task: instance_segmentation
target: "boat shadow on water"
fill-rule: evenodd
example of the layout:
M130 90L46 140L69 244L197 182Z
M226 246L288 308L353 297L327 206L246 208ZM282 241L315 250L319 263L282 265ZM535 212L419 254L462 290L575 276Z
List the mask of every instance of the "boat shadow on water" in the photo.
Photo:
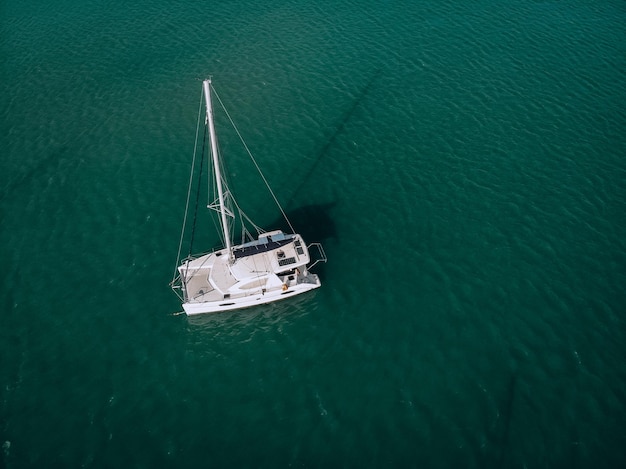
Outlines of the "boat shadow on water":
M377 80L383 72L381 68L375 70L373 74L369 76L366 82L358 91L355 96L334 123L330 125L331 131L322 147L317 150L312 152L314 156L314 162L309 168L299 184L295 189L286 206L291 206L294 200L302 190L305 185L310 182L312 177L335 146L338 137L342 135L348 122L353 118L356 111L362 104L368 96Z
M325 248L328 241L339 241L336 225L332 216L332 211L338 202L334 202L307 205L286 211L287 218L291 221L293 228L309 243L320 242ZM284 230L286 232L290 232L290 228L282 217L274 220L269 226ZM320 263L314 267L314 271L319 274L323 281L325 277L325 269L326 263Z

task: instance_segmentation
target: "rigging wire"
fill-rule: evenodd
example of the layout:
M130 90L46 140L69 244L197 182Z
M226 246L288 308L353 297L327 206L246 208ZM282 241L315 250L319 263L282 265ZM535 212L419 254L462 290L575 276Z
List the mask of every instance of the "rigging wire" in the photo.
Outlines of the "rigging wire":
M287 223L292 233L295 233L295 231L278 200L275 195L265 177L251 152L248 147L231 117L224 105L221 99L214 88L215 87L211 87L221 106L242 143L245 149L248 154L266 186L273 199Z
M198 208L200 197L200 193L202 176L204 159L204 153L206 141L207 132L205 128L203 135L203 139L200 164L198 179L198 184L196 196L196 200L194 212L194 216L189 247L188 259L192 256L193 243L195 236L195 231L197 219Z
M199 130L201 121L200 118L202 112L203 96L201 92L197 124L194 146L193 156L191 169L189 179L188 189L184 217L182 226L177 255L176 264L172 281L174 284L178 275L177 270L180 260L185 229L187 221L190 200L194 170L196 160L197 152Z

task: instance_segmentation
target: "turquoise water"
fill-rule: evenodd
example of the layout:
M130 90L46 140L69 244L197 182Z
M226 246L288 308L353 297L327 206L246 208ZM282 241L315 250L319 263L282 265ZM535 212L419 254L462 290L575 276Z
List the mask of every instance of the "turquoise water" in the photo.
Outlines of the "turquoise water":
M1 289L0 342L0 467L618 467L626 465L626 347L625 343L626 267L626 8L622 1L399 2L394 0L325 2L283 1L204 2L8 1L0 5L0 144ZM311 295L247 311L188 320L168 285L174 270L202 79L209 75L296 227L311 241L323 241L330 262L319 271L324 286ZM260 225L271 225L277 212L253 191L243 163L232 162L239 200ZM197 241L210 247L218 238L207 231Z

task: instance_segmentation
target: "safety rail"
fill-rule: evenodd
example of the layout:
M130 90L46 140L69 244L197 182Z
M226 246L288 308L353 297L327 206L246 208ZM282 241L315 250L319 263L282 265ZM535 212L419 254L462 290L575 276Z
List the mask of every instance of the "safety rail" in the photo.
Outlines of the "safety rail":
M327 257L321 243L312 243L307 246L309 250L313 247L316 247L318 252L318 256L319 256L307 269L311 269L316 265L321 262L327 262Z

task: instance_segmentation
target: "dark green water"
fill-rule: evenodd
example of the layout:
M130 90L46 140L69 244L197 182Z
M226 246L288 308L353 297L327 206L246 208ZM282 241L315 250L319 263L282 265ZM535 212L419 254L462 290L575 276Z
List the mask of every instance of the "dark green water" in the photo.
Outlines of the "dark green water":
M623 1L352 1L134 2L97 1L52 3L8 0L0 4L0 259L2 263L0 299L0 467L379 467L610 468L626 466L626 110L626 8ZM297 229L324 245L330 261L320 272L324 286L313 294L259 309L188 320L168 286L174 268L201 87L199 80L209 74ZM269 225L277 213L248 189L252 177L235 161L233 177L239 200L260 225ZM217 236L206 231L199 240L211 248Z

